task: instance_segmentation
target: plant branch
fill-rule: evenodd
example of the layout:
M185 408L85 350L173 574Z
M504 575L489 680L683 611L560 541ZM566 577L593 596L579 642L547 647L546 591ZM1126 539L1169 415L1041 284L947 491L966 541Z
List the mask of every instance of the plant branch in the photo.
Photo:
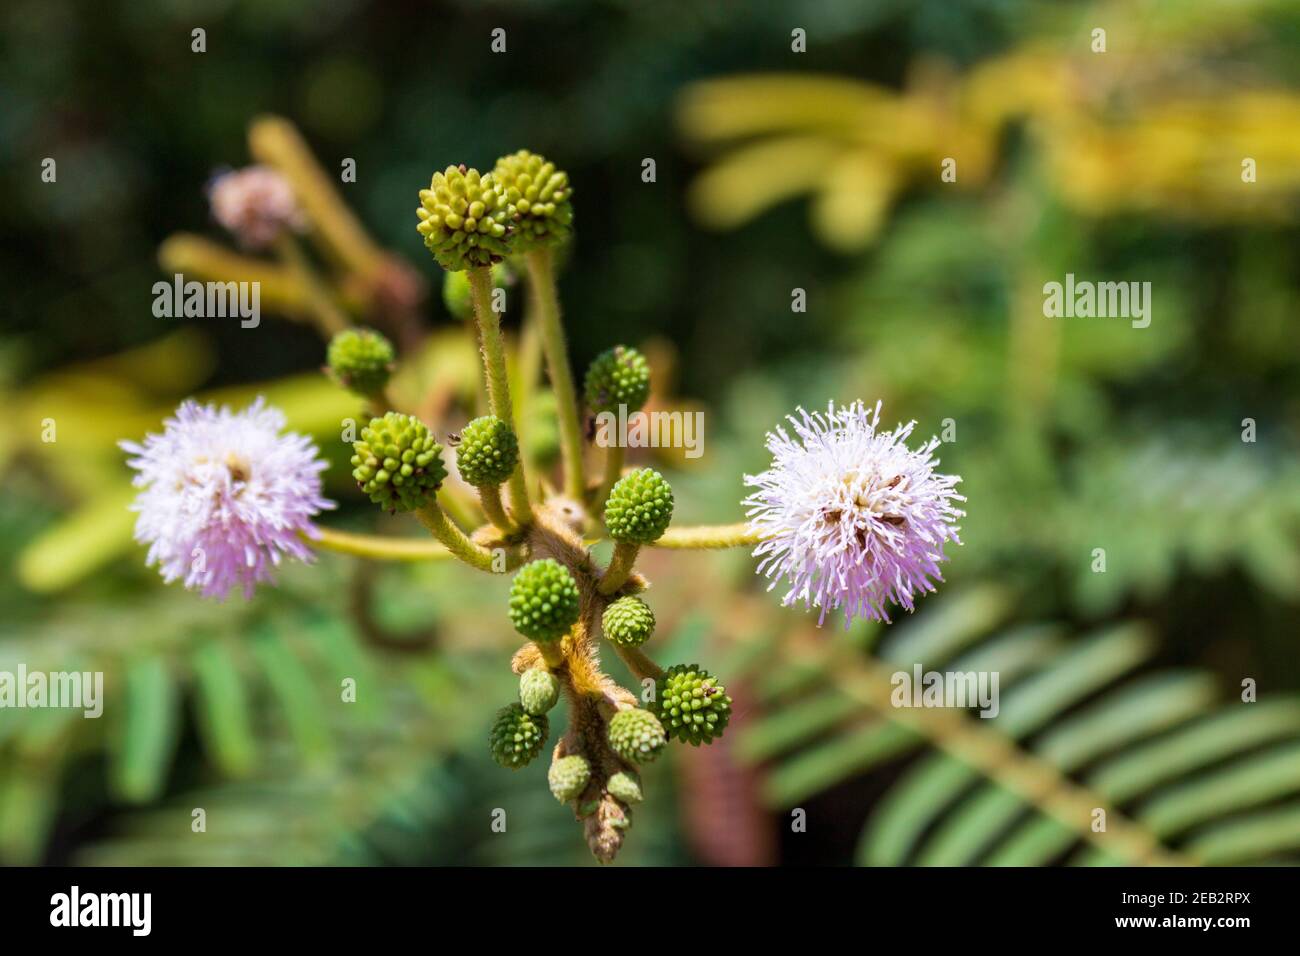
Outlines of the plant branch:
M552 252L549 248L540 248L525 254L530 286L534 299L535 312L540 330L552 388L556 396L561 448L564 464L564 485L567 495L577 501L584 501L585 491L583 437L579 421L576 391L568 358L555 281Z
M660 538L650 543L650 547L670 549L684 549L701 550L751 546L763 541L764 535L745 522L728 525L687 526L668 529Z
M490 521L504 533L508 535L516 533L518 528L505 512L499 486L495 485L485 485L478 488L483 511Z
M430 501L414 512L420 521L454 556L477 569L489 572L493 570L493 552L474 542L457 526L450 520L435 501Z
M613 644L617 654L638 681L651 680L656 680L663 676L665 671L638 648Z
M318 537L303 536L306 541L321 549L373 560L404 562L413 562L452 558L452 553L440 543L420 539L398 538L345 532L317 526Z
M598 586L599 593L606 596L614 594L627 580L633 569L639 549L639 544L621 541L616 543L614 552L609 565L600 580Z
M606 447L603 478L593 500L593 507L598 513L603 511L604 505L614 485L620 479L625 457L624 447L615 443Z
M467 270L477 327L491 413L518 434L510 392L507 365L500 329L499 316L492 307L492 273L490 265ZM515 517L522 525L532 523L533 515L528 495L521 456L521 460L510 478L511 502Z

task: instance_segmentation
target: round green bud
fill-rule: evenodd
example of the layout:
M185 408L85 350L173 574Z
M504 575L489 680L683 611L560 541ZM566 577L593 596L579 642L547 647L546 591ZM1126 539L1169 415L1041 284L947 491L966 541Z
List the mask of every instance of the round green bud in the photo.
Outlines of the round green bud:
M491 173L485 175L461 165L448 167L442 172L434 173L429 188L420 191L421 207L416 211L420 221L417 228L436 261L448 271L458 271L490 265L510 253L509 240L513 211Z
M630 709L617 712L610 721L608 727L608 741L612 749L624 760L638 764L655 760L667 742L664 728L654 714L645 709Z
M522 707L528 714L541 715L553 708L558 701L560 690L559 680L549 671L543 668L533 668L525 671L520 678L519 696Z
M618 541L642 544L651 542L659 538L667 528L672 518L674 500L671 488L664 477L653 469L644 468L629 473L614 484L605 507L605 523L611 538Z
M602 619L602 628L607 639L614 643L622 646L635 647L641 645L652 635L655 625L655 617L648 605L637 596L623 596L605 607Z
M525 150L499 158L493 171L493 177L505 194L507 201L514 210L512 250L521 252L558 243L568 237L572 230L573 209L570 201L572 193L567 174L543 157Z
M578 797L586 787L590 779L591 771L589 763L586 758L580 755L569 755L553 761L548 771L548 784L552 793L559 802L566 803Z
M732 701L716 678L697 665L673 665L656 683L655 700L648 706L659 718L669 736L696 746L702 743L708 743L722 735L730 718Z
M383 390L389 379L393 366L395 355L392 345L384 336L370 329L351 329L335 335L328 346L327 361L330 374L340 385L362 396L372 396Z
M648 399L650 391L650 369L645 357L636 349L620 345L606 351L597 357L588 368L584 384L584 393L587 406L594 412L617 412L622 404L629 412L641 409Z
M639 778L634 772L621 771L612 775L607 782L607 790L612 796L626 804L635 804L642 801L643 795Z
M579 591L574 579L566 568L555 559L547 558L528 563L516 573L511 585L509 615L512 623L522 635L536 641L554 641L559 639L577 622L579 615Z
M502 766L509 769L517 769L529 763L540 753L548 732L548 719L544 716L530 715L518 704L511 704L498 711L490 735L490 746L493 757Z
M456 462L460 477L472 486L496 486L507 480L513 472L519 460L519 449L516 437L510 426L496 417L490 415L474 419L461 430L456 450Z
M353 443L354 453L351 459L353 477L372 501L391 511L414 511L433 498L447 474L441 458L442 446L436 442L424 424L414 417L390 411L363 428L359 439Z
M473 318L473 306L468 275L462 271L444 272L442 292L444 305L452 316L463 321L467 321ZM502 288L514 281L511 273L505 262L498 262L492 266L492 289Z

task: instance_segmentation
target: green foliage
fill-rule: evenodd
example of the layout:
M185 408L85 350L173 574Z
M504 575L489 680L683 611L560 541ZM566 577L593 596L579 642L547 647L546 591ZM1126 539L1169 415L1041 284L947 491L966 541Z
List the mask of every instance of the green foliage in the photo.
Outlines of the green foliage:
M853 649L798 663L775 641L753 662L760 699L770 715L750 725L738 741L743 758L768 765L765 799L774 807L797 805L849 778L917 753L870 815L858 846L857 861L867 865L1042 865L1058 861L1140 863L1127 843L1092 833L1089 817L1063 823L1051 803L1052 791L1028 793L1006 784L1004 764L983 762L942 720L905 719L872 689L869 677L914 672L997 672L1001 680L997 716L968 719L1012 746L1013 764L1048 768L1060 778L1055 790L1074 786L1093 807L1106 808L1112 832L1125 820L1156 846L1203 863L1259 863L1283 859L1300 846L1292 820L1300 795L1300 701L1285 697L1266 702L1224 702L1211 676L1194 670L1148 670L1157 646L1149 629L1128 623L1069 638L1067 629L1047 625L1003 625L1008 609L1005 592L985 589L951 594L943 608L890 632L875 651L872 633L856 633Z

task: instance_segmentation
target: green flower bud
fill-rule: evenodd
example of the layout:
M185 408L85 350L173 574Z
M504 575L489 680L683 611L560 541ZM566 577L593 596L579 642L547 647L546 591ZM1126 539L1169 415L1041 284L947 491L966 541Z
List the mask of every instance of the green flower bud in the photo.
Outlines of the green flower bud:
M558 701L560 690L559 680L549 671L543 668L528 669L521 675L519 693L521 705L526 712L533 715L541 715L553 708Z
M590 765L586 758L580 755L569 755L553 761L548 771L548 784L552 793L559 802L566 803L578 797L586 787L591 775Z
M511 584L509 615L512 623L522 635L536 641L557 641L577 622L579 615L579 593L576 583L567 569L555 559L547 558L530 562L517 572Z
M362 396L372 396L382 391L387 384L392 370L395 356L391 343L379 333L368 329L351 329L335 335L328 346L327 359L330 375L342 386Z
M608 741L612 749L624 760L638 764L655 760L667 742L664 728L654 714L644 709L621 710L610 720L608 728Z
M526 765L540 753L548 732L548 722L547 717L527 714L519 704L511 704L498 711L490 735L490 746L493 757L502 766L508 769L517 769Z
M643 544L652 542L661 536L671 521L674 502L672 491L667 481L656 470L645 468L627 474L614 484L605 507L605 523L610 536L613 540Z
M506 200L515 211L514 232L511 243L514 251L523 252L561 242L571 234L573 214L570 200L572 193L567 174L541 156L524 150L499 158L493 171L493 177L505 194Z
M353 442L354 454L351 459L353 477L373 502L391 511L414 511L433 498L447 474L441 458L442 446L436 442L424 424L414 417L390 411L381 418L375 418L362 430L360 440Z
M585 402L593 412L617 412L620 405L625 405L629 412L641 409L648 399L650 392L650 369L645 357L636 349L620 345L606 351L597 357L588 368L584 384Z
M635 804L642 801L643 795L639 778L634 772L621 771L612 775L607 782L607 789L610 795L626 804Z
M444 305L452 316L463 321L467 321L473 318L473 306L468 275L461 271L450 271L444 273L442 292ZM511 271L504 262L498 262L492 266L492 289L503 288L514 281Z
M656 683L655 699L649 706L660 720L669 736L696 746L702 743L708 743L721 736L728 723L731 712L732 701L716 678L697 665L673 665Z
M455 271L490 265L509 253L510 222L514 213L491 174L482 175L461 165L448 167L442 172L434 173L429 188L419 192L421 206L417 211L420 222L417 228L436 261L445 269Z
M513 472L519 459L519 449L517 440L511 427L496 417L490 415L474 419L461 430L459 443L456 447L456 463L460 475L468 484L476 486L496 486L507 480Z
M607 639L618 645L632 647L640 646L652 635L655 625L655 618L652 611L646 603L636 596L624 596L609 604L605 609L602 619L602 628Z

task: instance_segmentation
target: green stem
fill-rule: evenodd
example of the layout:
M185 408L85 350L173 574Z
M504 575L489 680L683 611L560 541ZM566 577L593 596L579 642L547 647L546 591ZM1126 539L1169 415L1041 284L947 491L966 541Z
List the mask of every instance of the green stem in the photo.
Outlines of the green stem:
M638 648L614 644L615 651L638 681L643 681L647 679L657 680L664 675L665 671Z
M518 433L509 387L508 371L498 315L492 307L492 271L490 266L471 268L468 274L474 313L477 325L491 413ZM521 460L510 478L511 503L516 519L522 524L531 524L533 517Z
M525 257L552 388L556 394L561 448L564 464L565 494L579 502L585 500L584 452L576 392L568 358L555 281L552 253L548 247L526 252Z
M352 533L317 527L318 537L303 536L308 543L321 549L373 560L409 562L446 559L452 557L451 552L441 544L421 539L396 538Z
M640 545L635 543L621 541L616 543L614 552L610 563L599 583L598 590L603 595L610 595L614 593L625 584L633 569Z
M532 433L533 417L542 364L542 345L534 308L530 307L525 315L521 332L518 352L515 400L517 417L520 428L518 436L521 458L528 467L537 467L535 437Z
M475 543L457 526L450 520L435 501L430 501L415 512L417 518L455 557L480 570L493 571L493 552Z
M554 671L561 669L566 661L559 641L535 641L534 643L549 670Z
M650 543L651 547L670 549L683 549L701 550L751 546L763 540L765 536L745 522L728 525L694 526L672 528L668 530L658 539Z
M611 440L615 442L606 448L604 472L601 484L596 493L593 503L597 512L603 511L604 505L614 485L620 478L624 463L625 455L624 448L617 443L617 436L611 436Z
M499 486L495 485L486 485L477 487L484 513L494 525L507 535L517 532L518 528L505 512Z

